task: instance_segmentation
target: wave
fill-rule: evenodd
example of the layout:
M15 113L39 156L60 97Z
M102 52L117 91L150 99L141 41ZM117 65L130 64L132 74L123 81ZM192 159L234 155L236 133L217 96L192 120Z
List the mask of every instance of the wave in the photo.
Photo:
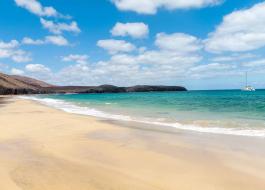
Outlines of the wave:
M184 124L179 123L175 122L176 123L171 123L159 121L151 121L147 119L137 119L127 115L123 115L107 113L93 108L79 106L71 102L49 98L40 98L28 96L22 96L19 98L33 100L41 103L50 107L65 111L65 112L83 115L92 116L108 119L112 119L121 121L138 122L142 123L147 124L177 128L177 129L193 131L204 133L220 134L231 135L241 136L256 137L261 137L265 138L265 129L259 129L261 130L253 129L243 129L233 128L211 127L203 127L198 125Z

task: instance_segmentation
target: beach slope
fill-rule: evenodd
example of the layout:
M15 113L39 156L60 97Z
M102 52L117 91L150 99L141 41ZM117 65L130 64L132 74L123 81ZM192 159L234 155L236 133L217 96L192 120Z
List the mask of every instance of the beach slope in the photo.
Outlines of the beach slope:
M249 155L237 150L230 151L225 148L217 148L201 146L184 139L185 133L181 132L172 133L138 127L128 127L91 117L70 114L44 106L34 102L26 100L14 99L0 108L0 184L1 190L116 190L174 190L178 189L185 190L265 190L265 165L263 155Z

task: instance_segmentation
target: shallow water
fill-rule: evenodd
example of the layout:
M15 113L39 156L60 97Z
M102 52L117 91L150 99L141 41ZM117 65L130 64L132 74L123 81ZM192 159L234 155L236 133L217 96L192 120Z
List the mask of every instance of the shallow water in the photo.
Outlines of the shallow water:
M199 91L177 92L152 92L146 93L94 94L79 94L57 95L43 95L31 97L37 100L49 105L69 112L121 120L136 121L159 125L171 126L176 128L192 130L211 133L220 133L236 135L254 136L265 137L265 90L259 90L255 92L244 92L237 90L224 90L222 91Z

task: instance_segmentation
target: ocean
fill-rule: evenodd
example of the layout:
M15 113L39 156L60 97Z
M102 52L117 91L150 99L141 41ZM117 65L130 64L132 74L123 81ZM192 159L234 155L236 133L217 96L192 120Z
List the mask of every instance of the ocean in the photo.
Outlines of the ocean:
M99 117L109 119L140 122L146 124L177 128L183 130L196 131L200 133L208 133L232 135L258 137L265 138L265 90L258 90L255 92L245 92L238 90L210 90L208 91L167 92L130 93L88 94L44 95L31 96L26 98L34 99L46 105L72 113Z

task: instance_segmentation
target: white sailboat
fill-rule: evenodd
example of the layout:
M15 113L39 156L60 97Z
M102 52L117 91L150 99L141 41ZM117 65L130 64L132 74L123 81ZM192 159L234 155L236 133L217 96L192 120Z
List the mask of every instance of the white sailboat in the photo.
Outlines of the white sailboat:
M255 88L250 85L248 85L248 74L246 71L246 84L244 88L243 87L242 91L255 91Z

